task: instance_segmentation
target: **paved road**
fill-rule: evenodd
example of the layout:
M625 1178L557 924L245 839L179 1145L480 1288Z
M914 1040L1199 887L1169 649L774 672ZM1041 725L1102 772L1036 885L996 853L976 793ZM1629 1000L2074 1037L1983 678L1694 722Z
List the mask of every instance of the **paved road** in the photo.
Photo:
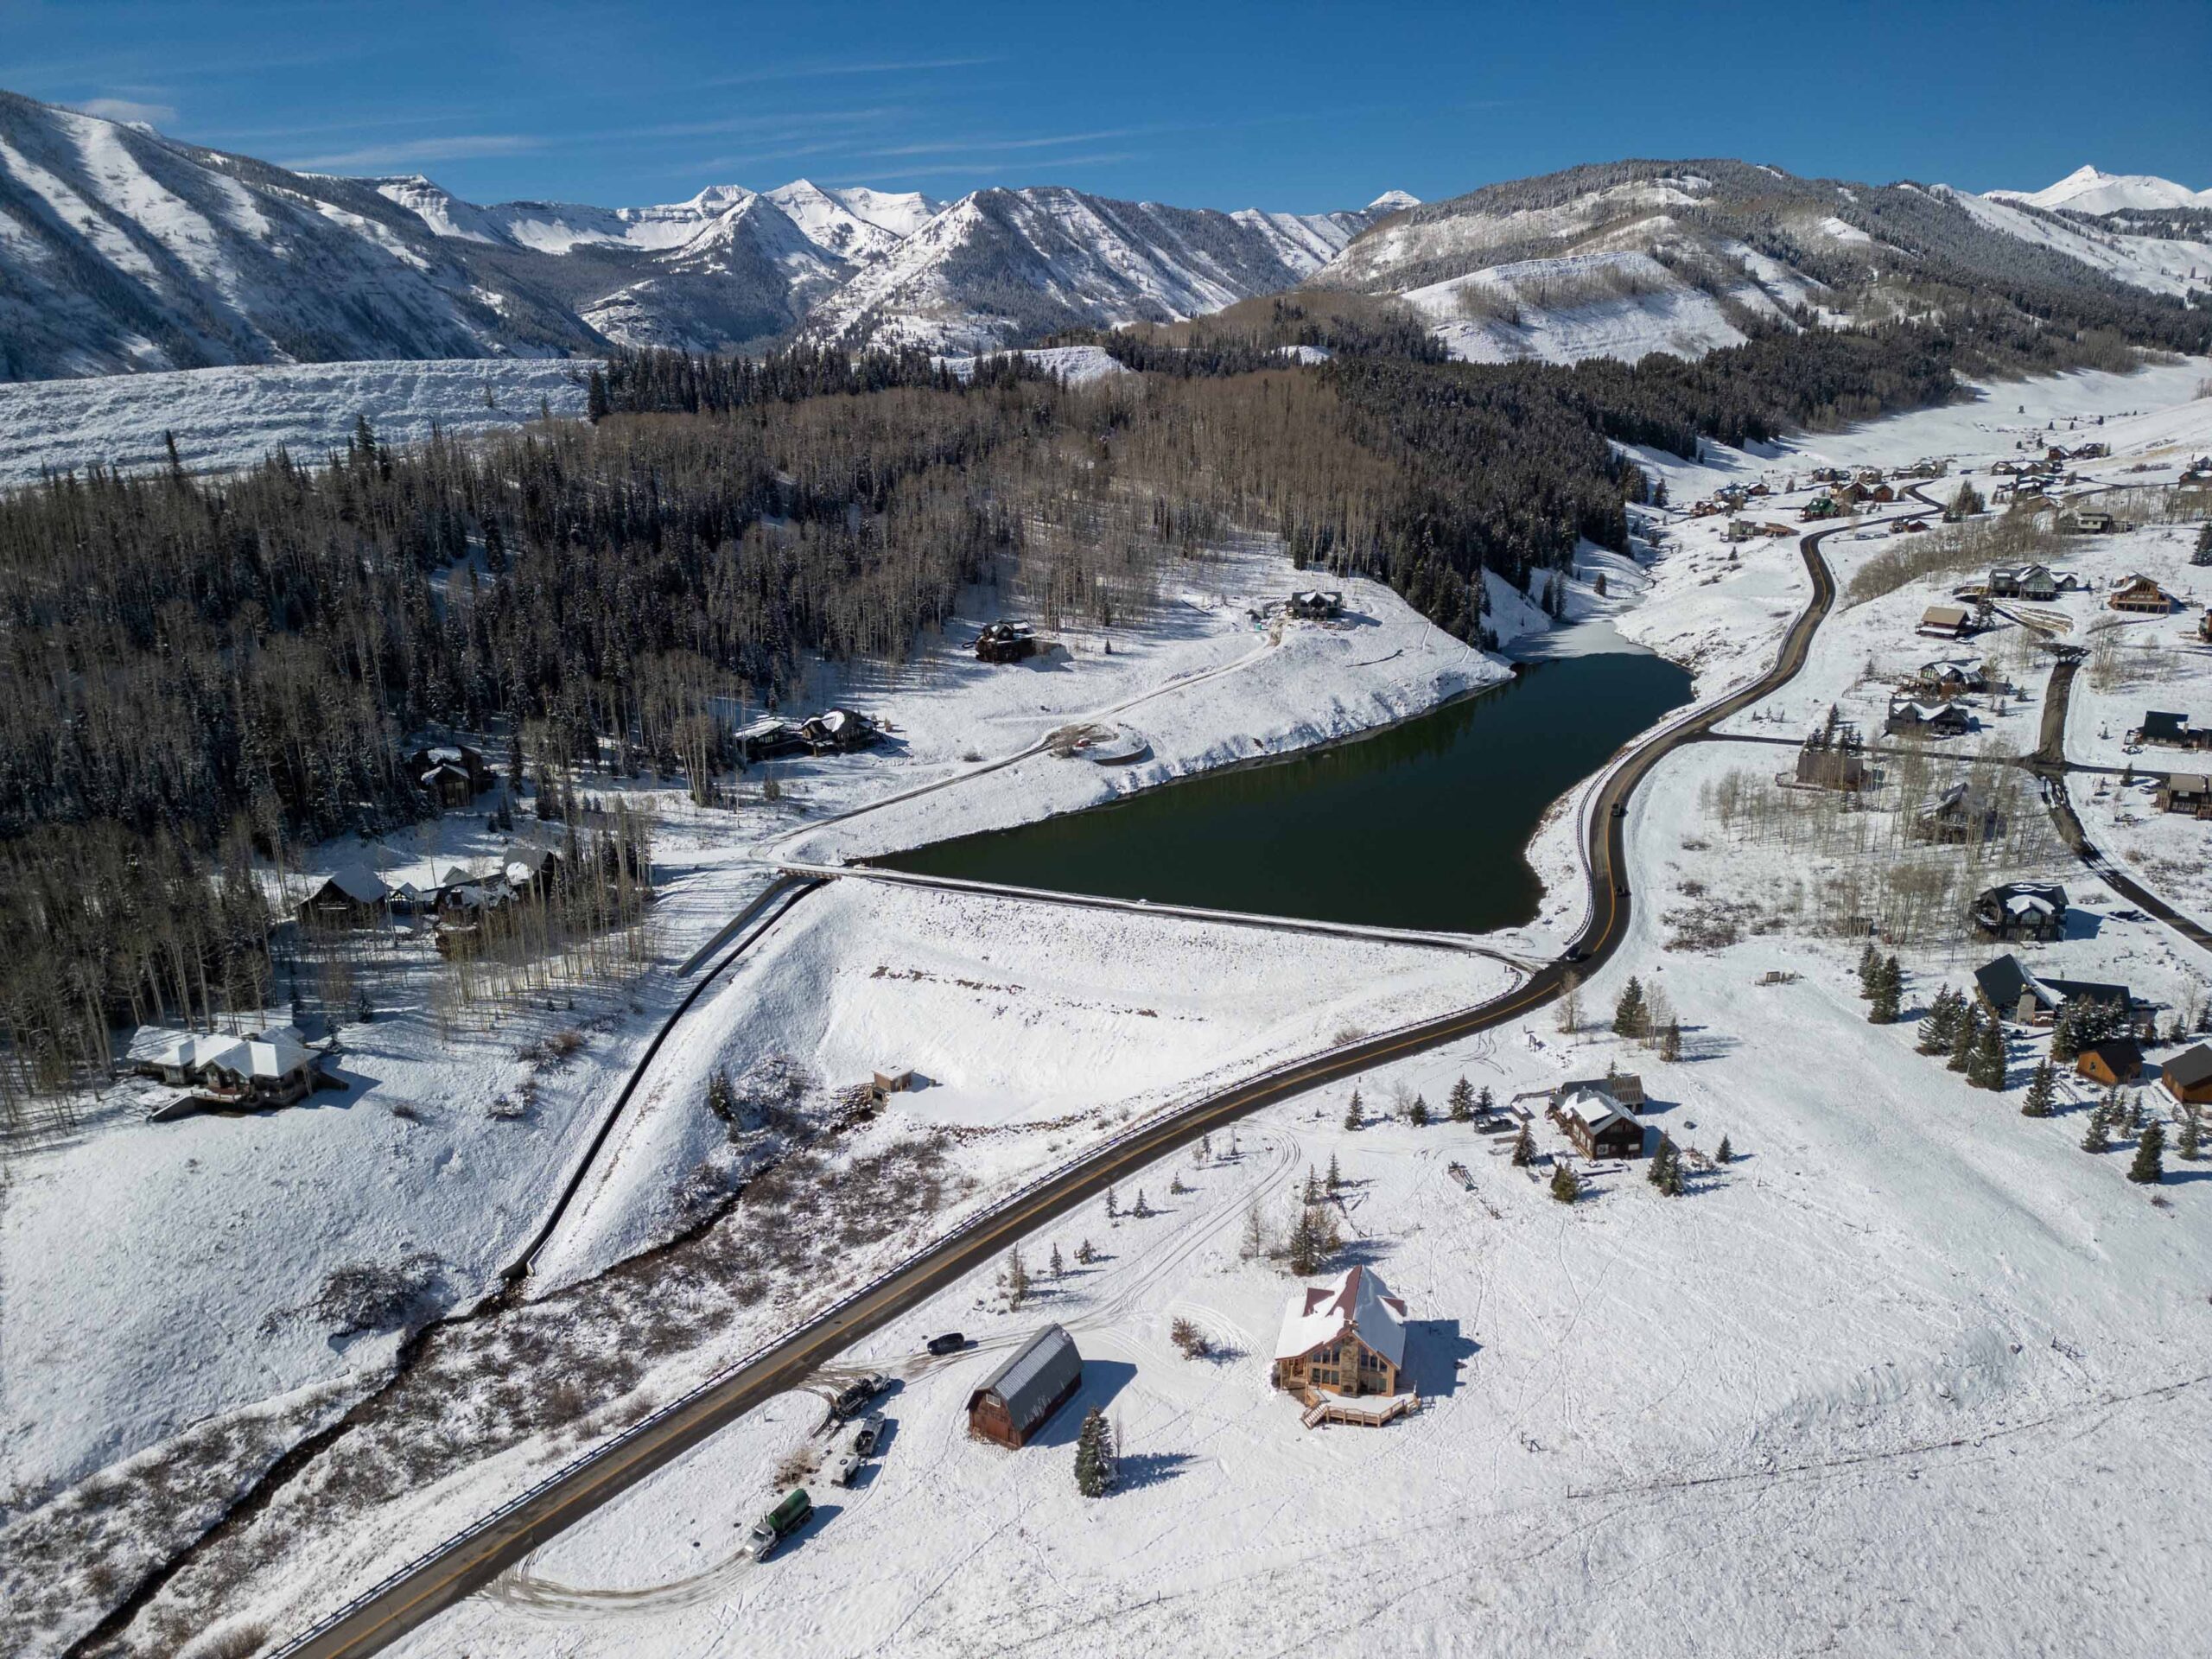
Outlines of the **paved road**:
M1802 537L1799 546L1812 580L1813 598L1789 630L1774 667L1758 679L1642 740L1599 782L1586 809L1585 835L1591 892L1590 916L1564 959L1546 964L1515 989L1482 1004L1335 1049L1214 1091L1057 1169L872 1285L564 1468L462 1533L439 1544L279 1649L285 1659L347 1659L373 1652L473 1591L630 1485L776 1395L791 1389L853 1343L993 1260L1010 1243L1164 1155L1258 1109L1516 1020L1554 999L1569 969L1586 976L1602 965L1624 943L1630 915L1624 832L1628 800L1663 758L1789 683L1801 670L1836 589L1818 544L1847 523Z

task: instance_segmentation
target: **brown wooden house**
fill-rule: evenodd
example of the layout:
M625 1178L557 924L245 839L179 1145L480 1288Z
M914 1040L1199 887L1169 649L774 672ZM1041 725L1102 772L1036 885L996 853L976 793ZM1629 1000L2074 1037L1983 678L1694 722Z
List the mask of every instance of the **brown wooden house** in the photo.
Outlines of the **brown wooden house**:
M1560 1126L1580 1152L1586 1158L1634 1158L1643 1154L1644 1128L1612 1092L1598 1084L1577 1087L1555 1102L1548 1113Z
M968 1396L970 1434L1016 1450L1024 1446L1080 1388L1083 1377L1082 1359L1070 1334L1057 1323L1041 1329Z
M439 805L450 809L466 809L493 781L493 774L478 750L465 745L446 744L422 747L407 757L408 773Z
M2114 1087L2133 1082L2142 1071L2143 1058L2139 1044L2133 1039L2118 1037L2088 1046L2077 1053L2075 1067L2078 1075L2104 1088Z
M1398 1394L1404 1372L1406 1306L1370 1268L1357 1265L1334 1278L1296 1291L1288 1301L1274 1350L1273 1379L1276 1387L1303 1395L1324 1393L1343 1395Z
M2139 574L2127 577L2112 591L2107 601L2109 608L2122 613L2164 616L2178 607L2178 601L2151 577Z
M2177 1103L2186 1104L2212 1104L2212 1047L2201 1043L2167 1060L2160 1070L2160 1080L2167 1093Z
M2158 786L2153 799L2161 811L2186 813L2202 818L2212 817L2212 775L2199 773L2175 773L2166 777Z

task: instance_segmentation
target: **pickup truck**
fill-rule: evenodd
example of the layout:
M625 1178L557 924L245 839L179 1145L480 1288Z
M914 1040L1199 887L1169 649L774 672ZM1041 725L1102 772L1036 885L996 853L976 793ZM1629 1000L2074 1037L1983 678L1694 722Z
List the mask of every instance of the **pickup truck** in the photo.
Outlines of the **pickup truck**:
M764 1560L781 1541L793 1534L810 1518L815 1510L810 1494L803 1488L795 1489L753 1524L747 1536L747 1548L753 1561Z
M880 1373L871 1373L850 1382L839 1391L833 1402L833 1411L840 1417L851 1417L872 1398L888 1386L889 1378Z
M874 1456L882 1439L885 1428L885 1418L880 1414L870 1414L854 1432L850 1444L853 1454L863 1458Z

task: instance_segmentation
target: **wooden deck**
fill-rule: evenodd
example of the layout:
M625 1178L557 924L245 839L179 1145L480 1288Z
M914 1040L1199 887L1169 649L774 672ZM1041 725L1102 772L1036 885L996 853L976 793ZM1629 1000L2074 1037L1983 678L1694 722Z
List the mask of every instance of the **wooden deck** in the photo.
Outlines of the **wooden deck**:
M1301 1425L1309 1429L1331 1422L1367 1427L1382 1427L1420 1408L1421 1402L1418 1393L1379 1396L1341 1396L1317 1393L1310 1389L1301 1389L1298 1395L1306 1408L1301 1417Z

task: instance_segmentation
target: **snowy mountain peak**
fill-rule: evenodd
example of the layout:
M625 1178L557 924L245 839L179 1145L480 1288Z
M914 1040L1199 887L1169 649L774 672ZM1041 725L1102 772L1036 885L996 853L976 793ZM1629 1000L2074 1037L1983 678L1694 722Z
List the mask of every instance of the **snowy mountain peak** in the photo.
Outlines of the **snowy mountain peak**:
M1985 194L1992 200L2017 202L2050 210L2064 209L2099 215L2120 211L2212 207L2212 190L2198 191L2156 175L2123 175L2107 173L2086 164L2050 187L2037 192L1993 190Z
M1363 211L1372 216L1380 217L1421 205L1419 198L1402 189L1389 189L1379 195L1368 204Z

